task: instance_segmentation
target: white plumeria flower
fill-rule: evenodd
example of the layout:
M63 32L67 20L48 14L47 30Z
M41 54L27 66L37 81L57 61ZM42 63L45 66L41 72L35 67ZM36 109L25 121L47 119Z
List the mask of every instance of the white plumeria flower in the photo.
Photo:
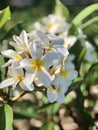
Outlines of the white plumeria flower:
M21 55L17 52L13 50L9 49L9 50L2 51L1 54L2 54L6 57L11 59L6 63L2 66L5 67L13 63L18 62L22 59Z
M61 66L60 65L60 69L59 67L55 75L55 78L52 83L54 86L58 86L62 89L64 93L66 92L69 86L72 82L72 80L76 78L78 74L76 70L75 71L74 66L72 62L68 62L68 59L67 61L65 60Z
M52 51L56 52L61 55L65 57L66 58L67 57L69 53L67 49L64 47L63 48L64 40L62 38L58 38L54 35L50 35L52 34L48 35L50 34L46 35L42 32L41 31L37 31L36 34L42 42L43 46L47 52L48 51L51 52Z
M55 71L55 77L50 86L48 87L47 88L47 95L48 99L51 103L55 101L59 101L57 102L62 103L64 102L64 97L65 97L64 95L68 89L69 85L73 82L71 81L76 78L78 74L76 70L75 71L74 63L73 65L72 61L74 57L73 56L69 56L65 61L63 58L62 63L59 64L57 68L57 71Z
M78 30L78 34L77 39L81 40L79 41L84 41L86 38L87 37L79 27Z
M63 90L59 87L55 86L55 87L51 85L51 87L50 85L47 89L47 96L48 100L52 103L56 101L58 101L60 103L64 103L64 100L65 96Z
M87 61L91 62L92 61L96 61L97 59L97 58L94 54L95 48L91 45L92 44L87 41L85 41L84 45L86 49L86 53L84 59Z
M14 34L13 39L15 42L10 42L10 45L14 47L16 50L17 51L22 53L25 52L29 52L29 45L30 43L28 39L28 36L25 30L23 30L20 35L21 36L17 36L15 35Z
M69 26L69 25L66 21L65 17L62 17L54 14L50 14L50 15L47 16L49 17L44 17L40 23L36 22L38 23L35 23L34 27L36 27L34 28L41 31L42 30L45 32L57 34L61 34L62 33L66 30L68 30Z
M52 78L48 71L49 67L53 66L55 64L58 62L58 57L57 53L54 52L48 53L47 54L43 56L38 50L38 46L34 43L33 42L30 48L30 50L31 58L26 58L20 61L20 67L27 69L26 70L26 80L30 83L34 81L34 80L38 78L39 81L45 86L49 86L51 84Z
M66 35L66 32L60 35L64 40L64 48L65 46L68 50L69 49L74 45L77 40L76 36L70 36Z
M32 91L34 88L33 84L25 84L25 82L24 73L22 69L16 69L17 65L18 64L13 64L9 69L8 73L10 77L7 79L3 80L0 84L0 89L7 88L5 87L12 86L12 87L14 90L19 83L19 86L23 89L27 91Z

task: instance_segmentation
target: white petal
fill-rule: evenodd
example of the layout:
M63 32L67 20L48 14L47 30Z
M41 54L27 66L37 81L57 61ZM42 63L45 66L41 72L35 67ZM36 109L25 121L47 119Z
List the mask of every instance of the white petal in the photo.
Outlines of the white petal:
M78 74L79 73L75 70L70 70L68 78L69 80L73 80L73 79L77 78Z
M64 99L65 97L63 93L58 93L57 100L59 103L64 103Z
M65 47L61 46L55 46L58 53L65 57L66 58L67 57L69 53L67 49Z
M57 39L56 39L52 41L53 45L62 45L63 47L64 41L64 40L60 38L59 38Z
M49 42L49 40L46 34L40 31L37 31L36 33L39 38L45 43L48 44Z
M28 45L28 43L27 34L25 30L24 29L20 35L21 40L22 39L24 44L27 45Z
M57 93L53 93L53 92L47 90L47 97L50 103L52 103L56 101L57 99Z
M10 76L15 76L19 75L23 76L24 74L22 69L17 67L18 64L17 63L13 63L11 67L10 65L8 72Z
M42 48L41 48L34 43L33 42L30 46L30 52L32 59L37 58L41 58L43 54L42 53Z
M3 80L0 84L0 89L1 89L5 88L14 84L15 80L12 79L14 78L9 78L5 80Z
M5 57L12 58L17 54L17 52L13 50L9 49L10 50L6 50L1 52Z
M13 35L13 38L17 45L21 47L22 44L23 46L23 41L22 40L19 36Z
M21 60L19 64L20 64L18 68L22 68L29 67L32 65L30 65L31 59L27 58L26 58L22 60Z
M69 36L64 39L67 44L67 47L68 49L74 45L77 39L75 36Z
M61 92L65 93L67 90L72 81L71 80L67 80L64 78L63 78L59 75L58 74L52 83L54 86L55 84L55 87L61 86L60 87Z
M34 89L34 85L33 84L27 85L29 86L25 85L23 82L19 84L22 89L28 91L33 91Z
M13 91L15 89L17 84L18 84L19 81L20 80L16 79L13 84L12 89L13 87Z
M15 63L14 59L10 59L9 61L5 63L2 67L6 67L13 63L14 61Z
M54 52L52 52L47 54L43 57L42 61L43 60L45 65L43 65L47 68L48 68L58 63L59 59L58 54Z
M48 72L43 68L43 70L38 72L38 80L46 87L50 86L52 79L52 78Z
M25 80L24 78L25 84L29 85L33 82L37 72L36 70L34 73L30 73L26 72L25 75Z

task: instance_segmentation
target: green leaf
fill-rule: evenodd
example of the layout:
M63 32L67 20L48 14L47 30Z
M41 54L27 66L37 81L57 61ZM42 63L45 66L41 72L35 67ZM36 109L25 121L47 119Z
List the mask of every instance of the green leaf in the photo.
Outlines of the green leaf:
M85 23L81 25L80 26L81 29L87 28L88 27L97 22L98 22L98 16L95 17Z
M14 118L17 119L32 119L30 118L40 119L39 113L38 115L36 112L28 112L24 111L22 112L14 112Z
M31 102L27 100L28 101L19 102L15 103L14 106L16 109L16 111L14 111L14 118L17 119L32 119L30 118L40 119L40 116L37 112L37 108L39 107L35 104L34 104ZM18 106L19 110L17 112L17 108Z
M86 18L95 11L98 10L98 4L96 3L97 4L93 4L87 7L83 10L73 19L73 23L77 26L78 26L82 23L85 18Z
M85 75L85 79L86 83L87 84L91 85L89 84L93 85L98 84L98 62L97 62L92 65L91 66L88 71Z
M1 54L0 56L0 81L2 81L4 79L5 75L5 68L1 66L4 65L5 61L4 62L4 58Z
M16 34L14 35L19 35L20 34L22 30L26 28L29 23L30 25L30 22L22 22L24 23L19 23L13 27L1 38L0 39L1 42L5 39L11 38L12 36L12 35Z
M48 114L53 115L57 113L61 106L61 104L60 104L56 102L51 104L50 103L45 105L40 108L39 108L38 112L42 112L46 111Z
M12 108L7 104L3 105L5 106L0 107L0 130L12 130L13 116Z
M79 39L70 49L69 51L70 53L75 55L74 63L76 67L76 68L79 72L81 65L81 63L83 59L85 51L83 51L83 47L80 42ZM81 62L80 60L81 58ZM79 63L79 61L80 61L80 62Z
M0 29L10 18L11 13L9 7L7 7L1 11L0 12Z
M78 63L81 64L81 62L82 62L86 52L86 48L83 48L80 53L80 54L78 58Z
M80 90L79 88L76 92L78 96L79 94L78 99L77 97L75 102L76 104L76 108L80 114L85 120L85 121L88 125L89 127L94 128L95 127L95 123L93 118L92 118L91 114L84 106L84 98L83 94ZM93 130L95 129L90 129Z
M74 90L79 87L83 80L83 78L81 77L79 77L75 80L74 81L70 86L67 93L72 92L70 91Z
M77 36L78 35L78 31L76 26L73 24L72 24L69 29L68 31L68 35L73 35Z
M42 127L41 126L40 130L54 130L55 122L51 121L50 122L46 124Z

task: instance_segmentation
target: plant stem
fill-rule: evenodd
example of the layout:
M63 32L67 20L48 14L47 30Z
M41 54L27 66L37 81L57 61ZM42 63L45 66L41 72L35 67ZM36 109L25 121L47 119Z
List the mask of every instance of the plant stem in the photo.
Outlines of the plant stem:
M18 100L27 93L29 92L27 91L22 90L24 91L21 92L16 96L11 99L12 103L13 102Z

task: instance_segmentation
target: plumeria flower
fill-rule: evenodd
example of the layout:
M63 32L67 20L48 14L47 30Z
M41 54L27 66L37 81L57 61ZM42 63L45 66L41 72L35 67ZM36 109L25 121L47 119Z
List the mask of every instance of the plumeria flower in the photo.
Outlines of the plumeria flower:
M92 61L96 61L97 59L96 55L94 55L95 48L91 45L92 44L87 41L85 41L84 45L86 49L86 53L84 59L87 61L91 62Z
M47 55L42 55L38 50L38 46L34 43L33 42L30 48L30 50L31 58L26 58L20 61L20 67L25 68L26 70L26 80L30 82L29 83L33 82L34 80L38 78L39 81L45 86L49 86L51 84L52 78L48 71L49 68L58 62L58 57L57 53L53 52L45 54Z
M78 33L77 40L78 38L81 42L84 41L85 41L86 37L87 37L79 27L78 29Z
M29 41L28 36L25 30L23 30L20 35L21 36L18 36L14 35L13 38L14 42L10 42L10 45L14 47L17 52L19 52L24 53L22 52L28 53L29 51L29 46L30 42Z
M51 87L50 85L47 89L47 96L48 100L52 103L56 101L58 101L60 103L64 103L65 96L63 91L59 86L55 86L55 87L51 85Z
M65 57L66 58L67 57L69 53L67 49L63 46L64 42L65 41L61 38L57 38L57 36L53 35L49 34L51 35L47 34L49 35L46 35L42 32L41 31L37 31L36 34L42 42L43 46L44 47L46 51L51 52L52 51L56 52L61 55Z
M77 40L76 36L69 36L64 33L60 35L64 40L64 48L65 46L68 50L69 49L74 45Z
M39 30L41 30L39 31L44 30L42 31L47 33L48 32L49 33L60 34L64 32L66 29L67 31L70 26L66 21L65 17L63 17L53 14L51 14L49 15L48 16L43 18L41 21L42 22L38 22L34 24L35 29Z
M2 66L5 67L13 63L18 62L22 59L22 56L17 52L13 50L9 49L9 50L2 51L1 54L2 54L6 57L11 59L6 63Z
M19 37L15 35L13 36L14 42L10 42L10 44L16 49L14 50L11 49L4 51L1 52L5 57L10 58L8 62L3 65L8 68L8 78L4 80L0 83L0 89L7 88L5 87L10 87L15 90L16 86L20 86L22 90L23 89L27 91L32 91L37 88L36 87L36 86L40 87L44 86L47 90L47 96L50 102L58 101L59 103L63 103L64 101L64 95L68 89L69 85L73 82L71 81L76 78L78 74L73 63L74 56L70 56L68 50L70 45L71 47L74 43L76 39L77 38L72 39L70 38L71 43L69 43L67 39L67 37L63 40L64 37L53 34L41 32L42 31L33 31L29 33L27 33L23 30ZM64 40L68 42L67 47L65 45Z
M57 71L55 71L55 77L50 86L48 87L47 88L47 96L49 101L52 102L58 101L59 103L63 103L64 101L64 94L67 92L68 88L72 82L72 80L76 78L78 74L76 70L75 69L73 62L72 64L73 57L74 56L70 57L65 60L57 67Z
M27 91L32 91L34 89L34 85L32 84L25 84L25 80L24 73L22 69L15 69L17 68L17 64L16 63L14 64L13 65L9 67L8 73L10 77L4 80L0 83L0 89L1 89L5 88L9 86L12 86L12 90L13 88L14 90L19 83L19 86L23 89Z

